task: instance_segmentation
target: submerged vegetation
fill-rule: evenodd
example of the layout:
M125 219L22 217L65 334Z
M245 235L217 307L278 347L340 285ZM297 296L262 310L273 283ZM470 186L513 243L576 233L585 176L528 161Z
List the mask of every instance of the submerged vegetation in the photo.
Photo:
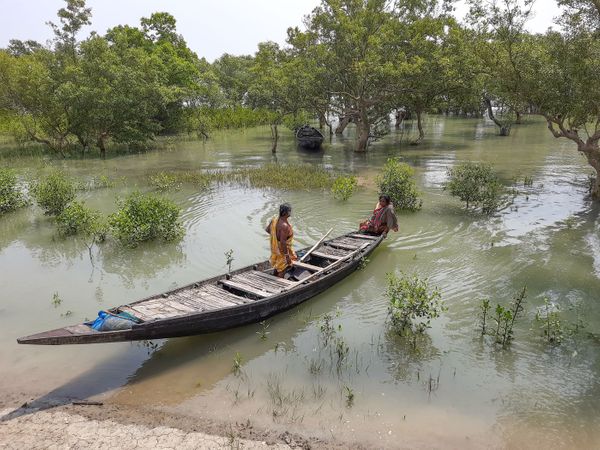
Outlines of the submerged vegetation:
M26 205L27 201L18 184L17 175L14 170L6 168L0 168L0 214L1 214L15 210Z
M414 171L408 164L400 162L396 159L389 159L384 166L382 174L376 180L380 193L389 195L391 199L395 209L400 210L416 211L422 208L422 201L416 187L414 179Z
M511 343L514 337L514 326L518 318L521 316L524 309L523 305L527 296L527 288L524 286L514 297L508 306L504 306L498 303L493 310L489 300L485 299L481 301L480 306L481 313L480 317L481 329L481 335L484 336L488 335L493 337L495 343L500 345L506 349ZM490 316L494 323L490 328L489 324Z
M467 210L470 207L480 208L484 214L492 214L498 209L502 201L505 190L504 186L500 182L497 175L490 165L467 162L459 165L448 170L449 180L445 186L452 196L458 197L461 201L465 202Z
M44 210L47 215L57 216L61 214L65 208L75 197L75 184L63 171L52 169L50 173L35 181L31 186L31 192L38 205Z
M431 326L431 320L439 317L446 309L438 288L430 288L428 280L422 279L415 275L409 276L403 274L399 277L394 274L388 274L386 295L389 303L389 313L392 326L399 335L422 333Z
M338 176L334 181L331 190L334 197L338 199L343 201L347 201L353 194L357 186L357 180L355 176Z
M150 194L142 194L138 192L134 192L124 199L118 200L119 208L117 212L109 216L108 221L112 234L125 246L134 247L145 241L158 239L166 241L176 241L183 236L184 230L179 220L179 208L171 200Z

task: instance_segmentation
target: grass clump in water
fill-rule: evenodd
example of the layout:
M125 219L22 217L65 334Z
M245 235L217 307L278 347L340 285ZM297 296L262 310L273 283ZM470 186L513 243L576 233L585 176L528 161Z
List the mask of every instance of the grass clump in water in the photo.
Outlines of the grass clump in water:
M118 202L120 209L109 217L109 225L115 238L124 245L130 247L135 247L141 242L159 239L166 241L175 241L182 238L184 230L179 220L180 211L176 204L170 200L151 194L142 194L138 192L134 192L126 198Z
M227 180L228 176L225 174L226 181L231 181L245 183L255 188L268 188L298 190L321 189L331 189L335 178L334 174L319 166L307 164L280 164L270 163L259 167L237 169L230 174L231 179Z
M16 172L14 170L6 168L0 168L0 214L12 211L27 205L28 203L25 197L21 191L18 185Z
M31 191L38 205L44 210L46 215L50 215L57 216L61 214L65 208L75 197L75 193L76 187L74 182L63 172L59 170L52 170L49 174L42 178L35 181L31 187Z
M508 347L514 338L513 329L515 323L520 316L524 309L523 305L527 296L527 288L524 286L515 296L512 302L507 307L497 304L493 311L489 300L482 300L480 306L481 314L480 318L481 322L481 330L482 336L487 335L493 336L495 344L499 344L504 348ZM490 328L487 323L492 312L493 314L492 318L494 322L494 326Z

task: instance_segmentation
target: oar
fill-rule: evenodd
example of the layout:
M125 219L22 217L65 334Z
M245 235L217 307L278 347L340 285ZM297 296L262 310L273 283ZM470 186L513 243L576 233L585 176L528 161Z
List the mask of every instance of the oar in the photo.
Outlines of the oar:
M328 235L332 232L333 228L330 228L327 232L311 249L305 254L300 258L299 262L303 262L317 247L321 244Z

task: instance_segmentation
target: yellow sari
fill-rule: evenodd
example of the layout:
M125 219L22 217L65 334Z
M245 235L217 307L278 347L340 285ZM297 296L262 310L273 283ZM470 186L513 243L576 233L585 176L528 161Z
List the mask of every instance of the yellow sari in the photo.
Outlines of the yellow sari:
M272 267L279 273L284 272L288 267L285 255L281 251L278 238L277 237L277 227L278 217L274 217L271 222L270 227L270 235L271 253L270 262ZM286 242L287 251L292 261L297 260L297 256L293 248L293 229Z

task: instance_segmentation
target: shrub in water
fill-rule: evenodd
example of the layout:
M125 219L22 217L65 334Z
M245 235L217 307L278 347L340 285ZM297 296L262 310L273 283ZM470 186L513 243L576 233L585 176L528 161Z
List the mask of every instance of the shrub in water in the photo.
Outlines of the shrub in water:
M114 235L121 243L127 246L135 246L140 242L157 239L168 241L180 239L183 235L183 228L179 221L179 208L170 200L154 195L148 194L144 195L139 192L135 192L119 203L120 209L109 217L109 224Z
M415 275L411 277L402 274L401 278L393 274L387 274L388 284L386 295L389 301L389 312L394 329L400 334L409 331L413 333L421 333L430 327L431 320L438 317L446 309L441 298L441 293L437 288L429 289L428 280L419 278Z
M383 173L377 179L377 183L379 187L380 193L389 195L396 210L406 210L415 211L421 209L422 203L413 178L414 172L410 166L395 159L388 159L383 168Z
M38 205L45 210L45 214L50 215L58 215L62 213L64 209L75 197L75 184L61 171L55 170L43 178L33 183L32 188L32 193Z
M357 186L357 180L355 176L338 176L334 182L331 190L334 197L340 200L346 201L352 196Z
M56 220L59 234L63 236L67 236L79 234L86 236L97 236L99 241L103 239L104 231L105 227L100 213L97 211L87 207L83 203L78 201L74 201L65 207L61 214L57 216Z
M27 203L17 184L17 176L14 170L4 168L0 168L0 214L11 211L26 205Z
M501 203L504 192L504 187L498 179L497 175L489 165L472 163L468 162L457 166L448 170L449 180L445 187L452 195L457 197L466 204L467 209L471 206L481 209L484 214L491 214L497 210Z

